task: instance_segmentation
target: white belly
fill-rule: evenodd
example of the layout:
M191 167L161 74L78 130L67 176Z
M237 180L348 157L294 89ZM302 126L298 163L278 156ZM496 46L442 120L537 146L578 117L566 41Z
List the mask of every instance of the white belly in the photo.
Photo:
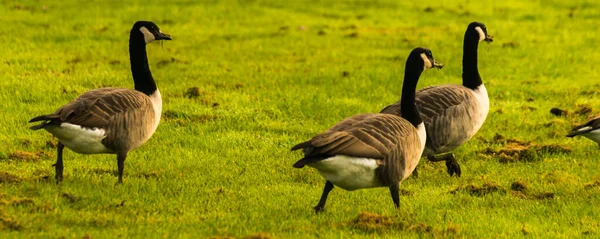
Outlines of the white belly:
M105 131L101 129L95 128L94 129L84 128L78 125L67 123L61 123L61 126L47 126L45 129L56 137L63 144L68 148L75 152L83 154L89 154L112 153L112 150L108 149L102 144L102 140L106 137Z
M363 158L358 158L342 155L338 155L324 160L309 164L309 166L316 168L322 176L335 185L349 191L365 188L381 187L382 186L376 176L375 170L379 167L375 159Z
M589 131L591 132L584 134L581 135L588 138L598 143L600 147L600 129L596 129L598 130Z

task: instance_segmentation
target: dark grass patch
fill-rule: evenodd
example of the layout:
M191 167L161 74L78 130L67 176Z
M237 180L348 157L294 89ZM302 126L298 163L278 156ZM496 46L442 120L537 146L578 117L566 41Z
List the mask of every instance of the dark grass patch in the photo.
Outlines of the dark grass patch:
M272 237L271 236L267 234L257 233L258 234L253 234L242 238L246 239L272 239Z
M580 92L579 94L582 95L600 95L600 90L595 90L596 89L592 90L585 90Z
M9 155L9 159L17 161L33 162L38 161L40 160L40 156L35 153L18 150L16 151L15 151Z
M18 231L24 228L23 227L15 218L4 216L3 213L0 212L0 230L7 230Z
M510 138L506 138L500 134L496 134L491 141L485 141L504 144L502 148L495 150L488 147L483 152L484 155L495 157L502 163L519 162L533 162L542 160L541 154L566 154L572 151L569 147L556 144L551 144L539 145L532 141L524 141Z
M552 199L555 197L554 193L550 192L533 192L531 191L529 186L526 182L521 179L520 179L518 180L517 180L511 184L512 195L523 199L537 200Z
M187 64L188 62L177 59L173 57L169 58L171 59L165 60L161 60L156 63L159 68L162 67L166 66L170 64L177 63L183 64Z
M523 224L521 230L522 234L526 236L530 234L530 231L526 228L525 224Z
M88 172L99 175L107 175L118 176L118 174L117 170L112 169L98 168L93 168L86 171L90 171Z
M54 138L51 140L46 141L45 148L53 148L53 149L57 147L58 141L58 140Z
M54 209L51 205L51 204L46 202L46 203L34 207L29 211L32 213L45 213L53 211Z
M461 230L455 225L449 225L447 229L441 230L421 222L413 222L409 219L403 218L396 216L387 216L374 213L363 212L351 221L347 223L348 227L369 233L385 233L389 231L399 231L397 230L411 231L416 233L429 234L435 237L443 236L447 237L457 233Z
M80 198L82 197L77 196L73 194L67 193L62 193L61 196L63 198L69 202L72 203L74 203L82 199Z
M214 96L215 94L211 92L203 91L198 87L190 87L183 95L184 97L198 101L202 104L205 105L211 105L213 102Z
M400 189L399 192L400 195L403 196L410 196L414 195L414 193L410 191L404 189Z
M168 110L163 113L162 117L165 121L177 123L179 125L186 125L191 123L194 124L204 123L214 121L221 118L221 116L217 115L203 114L195 115L191 115L178 111L172 110Z
M0 183L17 183L21 181L23 180L19 177L10 173L6 172L0 171Z
M18 162L36 162L42 159L43 158L48 158L53 156L51 152L48 152L44 150L40 150L34 153L20 150L17 150L8 155L7 159L12 160Z
M595 180L595 181L588 183L587 182L584 186L584 188L588 189L595 188L600 188L600 180Z
M27 139L19 139L19 143L23 146L25 147L29 146L33 145L32 144L31 140Z
M502 48L516 48L520 45L516 42L506 42L502 43Z
M515 191L524 192L528 191L529 187L526 182L525 182L522 180L517 180L511 184L511 190Z
M33 205L35 201L29 198L11 198L9 199L0 199L0 205L22 206L25 205Z
M556 116L566 116L570 113L566 110L561 109L559 108L555 107L550 110L550 113Z
M371 232L379 232L387 230L403 230L409 227L407 222L399 220L395 218L374 213L362 212L354 219L349 223L350 227L364 231Z
M358 38L359 37L359 33L358 32L355 32L348 34L347 37L352 38Z
M451 191L450 192L451 194L455 194L461 192L466 192L470 195L479 197L487 195L493 193L498 193L505 194L507 190L503 187L502 186L492 182L487 182L482 185L471 184L469 185L462 185Z
M587 115L591 113L592 112L592 108L588 105L586 104L582 104L580 105L576 105L576 109L574 111L575 114L582 115Z
M143 172L136 175L139 178L150 179L154 179L156 180L160 178L159 175L161 174L158 172Z
M188 98L199 98L197 97L201 96L202 92L199 87L190 87L184 94L184 96Z
M560 119L553 119L553 120L547 123L543 124L543 126L548 127L550 127L554 125L563 125L567 123L564 120Z

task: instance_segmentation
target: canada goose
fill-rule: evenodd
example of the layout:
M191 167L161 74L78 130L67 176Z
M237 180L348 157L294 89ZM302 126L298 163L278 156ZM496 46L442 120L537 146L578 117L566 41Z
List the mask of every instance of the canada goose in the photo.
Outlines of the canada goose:
M118 171L118 183L122 182L124 163L128 152L142 145L152 136L160 121L162 106L161 96L149 69L145 45L156 40L172 40L169 35L161 32L155 23L147 21L137 21L130 32L129 48L131 69L135 86L135 90L119 88L102 88L89 91L81 95L76 99L58 109L55 113L34 117L29 122L42 121L39 125L31 126L33 130L44 129L58 138L57 153L57 160L55 166L57 183L63 180L63 165L62 154L65 146L75 152L82 154L98 154L105 153L117 155Z
M426 134L424 126L415 104L415 89L420 76L424 70L434 67L440 68L444 66L435 61L430 50L423 48L415 48L410 54L406 62L405 75L402 90L402 117L390 114L361 114L346 118L326 131L305 142L295 145L292 150L303 149L304 157L295 163L294 167L301 168L307 165L317 169L322 176L327 180L320 201L314 209L317 213L323 210L329 193L335 185L349 191L365 188L380 187L389 187L394 204L399 207L399 183L409 176L417 165L425 145Z
M572 131L566 136L568 137L572 137L580 135L592 140L599 144L599 148L600 146L600 117L597 117L592 119L586 123L585 124L574 127Z
M472 22L468 26L464 36L463 57L463 85L450 84L426 87L416 93L416 103L426 127L427 139L425 153L430 161L446 161L447 170L451 176L455 173L459 178L461 174L460 166L452 153L436 156L434 155L449 152L471 139L480 128L486 119L489 109L489 101L487 91L478 72L477 50L480 41L492 42L492 38L487 34L487 30L484 24L477 22ZM384 108L380 113L401 114L401 103L397 102Z

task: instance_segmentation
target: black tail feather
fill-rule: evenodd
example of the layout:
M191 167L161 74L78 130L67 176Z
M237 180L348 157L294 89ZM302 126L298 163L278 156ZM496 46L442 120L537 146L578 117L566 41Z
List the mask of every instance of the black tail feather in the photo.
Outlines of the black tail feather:
M33 130L38 130L43 128L48 124L44 123L40 123L42 124L31 126L30 129Z
M29 123L42 121L40 124L29 127L33 130L38 130L44 128L45 128L46 125L53 124L61 124L57 121L58 117L57 115L43 115L32 118L29 122Z
M294 150L302 149L307 147L311 147L312 145L312 140L308 140L310 141L306 141L296 145L292 147L291 151L296 151Z
M322 155L321 156L317 156L305 157L294 163L293 167L297 168L301 168L308 164L323 160L328 158L332 156Z
M42 121L56 119L56 117L52 117L51 115L40 115L42 116L38 116L33 118L28 122L30 123L40 121Z
M302 168L307 164L309 163L309 160L305 158L303 158L301 159L295 163L293 165L294 168Z

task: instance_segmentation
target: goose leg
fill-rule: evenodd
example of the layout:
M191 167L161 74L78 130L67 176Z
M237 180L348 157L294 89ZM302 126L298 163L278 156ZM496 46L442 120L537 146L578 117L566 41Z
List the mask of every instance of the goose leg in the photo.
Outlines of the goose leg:
M461 177L461 169L459 163L457 162L453 153L447 153L449 154L438 155L440 156L435 156L431 154L427 155L427 158L431 161L433 162L446 161L447 171L452 177L455 173L457 177Z
M334 187L334 185L329 181L327 181L323 190L322 196L321 197L317 206L314 207L315 212L318 213L323 211L326 203L327 198L329 193Z
M389 188L392 199L396 208L399 208L400 204L399 189L399 183L393 183Z
M63 144L59 142L57 145L57 159L56 163L51 166L54 166L55 168L55 178L57 182L58 183L60 183L62 181L63 177L63 168L64 170L63 161L63 154L64 146Z
M121 153L117 153L118 172L118 182L119 184L122 183L122 180L124 168L124 162L126 158L128 153L126 152L119 152Z

